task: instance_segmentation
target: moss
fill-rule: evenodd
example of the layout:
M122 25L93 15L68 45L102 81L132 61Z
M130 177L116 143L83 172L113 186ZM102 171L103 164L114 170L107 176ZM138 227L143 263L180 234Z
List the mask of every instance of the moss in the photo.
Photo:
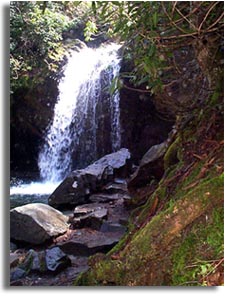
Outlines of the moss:
M195 183L196 185L201 183L201 181L197 179L198 176L204 164L204 162L199 161L194 167L188 171L188 175L186 176L185 177L185 172L182 179L180 182L177 182L175 190L173 193L173 200L179 199L180 198L184 196L187 192L191 191L194 186Z
M182 175L181 180L177 180L174 184L173 190L169 190L170 197L170 201L166 204L165 208L171 205L171 201L173 202L185 196L188 192L192 191L195 187L199 186L203 183L215 177L217 177L220 172L220 170L218 173L218 167L217 163L216 163L209 167L208 166L207 164L209 160L209 157L207 157L203 160L198 161L192 165L190 168L183 172ZM182 162L178 164L178 168L174 169L175 172L181 170L182 166ZM169 174L166 179L164 184L166 185L167 181L172 177L174 172L172 173L171 171L171 175Z
M134 224L130 223L130 225L128 225L128 229L127 232L122 238L108 253L109 257L112 254L116 253L120 251L124 248L126 244L130 237L131 231L132 233L135 229L136 228Z
M114 261L105 259L105 260L100 261L95 264L94 270L90 270L82 274L82 273L78 276L74 284L80 286L92 286L99 285L97 286L108 285L106 286L115 285L121 285L122 280L124 276L123 277L123 272L121 266L120 268L121 262L119 261L114 260Z
M220 104L223 104L223 100L224 86L224 76L223 71L222 71L217 82L215 90L212 95L209 99L209 105L212 107L214 107Z
M158 227L160 223L160 239L164 239L165 242L168 238L169 228L176 227L175 220L179 223L178 220L183 217L187 220L182 221L182 224L177 224L177 229L184 226L185 222L189 222L189 218L196 218L196 215L201 214L206 206L207 207L213 203L222 200L221 196L221 192L223 192L223 175L210 180L207 180L188 193L182 198L175 202L171 206L171 207L162 212L152 219L143 229L143 236L147 235L147 231L152 231L153 234L155 230L159 234ZM169 217L173 222L169 223ZM147 248L143 244L143 249ZM144 238L143 240L144 244L146 241ZM165 229L165 232L162 230ZM141 235L141 232L138 234ZM165 237L163 236L165 233Z
M118 259L112 261L111 257L107 257L102 261L96 263L90 271L80 277L76 284L97 285L159 285L168 284L172 285L177 283L176 279L186 260L190 254L190 247L195 248L196 242L203 246L206 239L207 242L207 233L210 229L214 233L212 238L210 238L212 247L216 248L216 228L214 222L210 222L212 229L208 228L206 232L202 234L200 239L198 235L191 234L176 252L171 246L175 241L180 240L181 234L196 220L203 215L213 207L219 207L223 199L223 176L218 176L210 180L206 180L189 192L182 198L174 202L170 207L156 215L141 228L134 233L131 240L119 253ZM177 257L177 264L172 269L169 264L170 260L175 261ZM169 274L172 280L168 281L165 277ZM173 253L172 258L167 262L168 257L170 257L170 253ZM191 255L195 256L194 249ZM152 268L156 264L158 268ZM219 223L221 218L217 217ZM167 255L163 255L166 251ZM166 270L163 273L162 269ZM178 253L180 256L178 260Z
M179 162L178 154L178 150L180 145L180 137L179 135L176 139L170 146L165 154L164 159L164 168L165 170L177 163Z
M169 244L175 239L178 238L183 230L196 219L200 216L213 205L218 205L218 203L222 201L223 189L223 176L219 176L219 177L206 181L192 191L188 193L184 199L181 199L173 204L170 208L154 217L150 222L133 237L129 249L132 254L136 253L131 260L133 264L143 264L143 261L157 260L157 256L165 249L167 249ZM190 247L194 247L195 240L191 236L187 242ZM205 243L206 235L199 241L201 245ZM145 266L141 265L144 271ZM181 253L185 249L180 249ZM216 241L216 238L212 240ZM188 251L184 253L188 253Z
M204 284L203 278L213 266L213 262L223 256L223 245L224 237L223 233L224 215L223 207L215 207L211 212L207 212L203 217L190 228L188 233L183 237L182 241L179 241L179 246L172 252L172 263L173 267L172 272L172 285L200 285Z
M213 210L212 221L208 223L210 224L207 226L202 228L202 231L207 240L208 245L213 249L215 257L216 256L218 256L223 255L224 247L224 243L223 245L224 239L224 212L223 207L221 207Z
M138 217L138 220L139 224L143 223L146 219L155 214L156 209L162 201L163 202L164 202L167 196L167 188L165 184L164 186L164 180L161 180L157 188L154 193L150 196L146 203L140 208L140 213Z
M211 99L210 104L214 106L215 105L218 103L219 98L221 95L222 94L218 91L215 91L212 96Z

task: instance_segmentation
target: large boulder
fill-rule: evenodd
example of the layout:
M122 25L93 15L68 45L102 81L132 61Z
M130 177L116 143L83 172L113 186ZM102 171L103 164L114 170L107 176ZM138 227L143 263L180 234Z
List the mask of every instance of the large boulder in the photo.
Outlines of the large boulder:
M107 155L98 160L84 169L78 170L73 171L57 188L49 198L49 204L55 207L64 204L70 204L77 205L86 203L89 197L89 195L101 189L105 185L111 181L116 177L126 177L130 170L130 153L128 149L123 148L118 151Z
M152 146L145 154L142 158L139 166L135 172L131 177L128 183L128 189L131 190L134 188L140 187L150 182L150 178L160 180L164 172L164 165L163 158L166 151L168 147L168 143L167 141L160 144Z
M18 241L22 241L27 242L33 244L41 244L47 240L51 238L65 233L68 228L68 223L67 225L68 218L60 212L53 208L48 205L40 203L32 203L19 207L15 208L10 211L10 234L11 238Z

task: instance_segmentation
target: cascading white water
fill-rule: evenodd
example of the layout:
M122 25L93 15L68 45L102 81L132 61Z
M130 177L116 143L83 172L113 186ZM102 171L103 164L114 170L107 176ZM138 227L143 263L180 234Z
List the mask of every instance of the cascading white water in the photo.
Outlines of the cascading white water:
M112 149L113 151L117 151L120 148L121 144L121 136L120 117L120 105L119 107L120 99L119 93L120 92L116 91L113 97L113 101L111 101L111 112L112 126L111 137L112 145ZM120 66L121 65L117 64L114 69L113 72L113 76L115 79L118 75L120 70Z
M115 44L111 44L97 49L92 49L87 47L82 49L78 52L75 50L69 58L64 72L64 76L59 83L59 96L54 111L54 115L52 123L48 129L44 145L39 155L38 163L42 179L46 182L58 182L64 178L71 168L71 155L79 146L80 158L89 155L91 159L95 159L97 155L97 132L100 126L99 120L102 116L97 114L98 107L103 101L102 94L110 85L113 79L118 75L120 68L120 59L118 56L118 50L120 46ZM109 101L110 108L110 118L111 128L108 134L111 138L111 148L113 152L119 149L121 141L120 137L119 104L119 93L117 92L113 95L108 94L105 101Z

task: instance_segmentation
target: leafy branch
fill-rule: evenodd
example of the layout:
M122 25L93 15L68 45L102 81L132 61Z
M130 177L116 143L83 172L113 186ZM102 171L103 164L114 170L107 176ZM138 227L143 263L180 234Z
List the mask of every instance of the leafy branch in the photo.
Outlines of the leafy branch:
M163 81L161 74L168 63L168 55L173 55L173 50L192 45L197 40L207 40L214 33L217 40L221 39L223 32L223 5L222 1L210 2L203 1L199 2L183 2L179 1L163 2L165 1L158 2L142 1L144 2L115 1L105 2L93 1L95 9L94 14L96 22L100 24L99 29L104 28L105 33L117 40L123 41L127 53L130 53L130 60L134 63L132 71L136 78L135 85L146 83L146 86L150 86L153 82L157 82L160 86L160 80ZM152 91L158 88L156 85Z

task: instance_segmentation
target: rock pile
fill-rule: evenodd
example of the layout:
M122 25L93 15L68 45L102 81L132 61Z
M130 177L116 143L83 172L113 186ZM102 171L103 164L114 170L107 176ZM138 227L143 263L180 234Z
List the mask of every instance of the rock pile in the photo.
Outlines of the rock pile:
M20 246L25 242L26 248L21 253L13 247L11 254L12 261L11 268L11 284L15 285L28 283L34 285L41 283L37 278L47 276L46 283L53 279L50 274L64 274L69 271L71 279L80 272L88 268L87 262L82 259L98 252L106 253L119 241L126 231L126 226L128 218L128 212L123 202L129 198L126 180L124 177L128 174L130 155L128 149L121 149L120 151L106 156L84 169L75 171L67 178L63 182L49 198L49 203L60 208L60 204L64 204L64 209L71 210L66 214L46 204L35 203L26 205L12 209L10 213L11 235L12 240Z
M128 176L130 169L130 153L128 149L122 148L122 149L114 153L105 156L95 162L84 169L78 170L73 171L59 186L53 193L49 198L49 204L54 207L58 207L63 204L67 204L74 205L84 204L88 202L89 198L92 194L97 192L110 182L113 182L114 178L120 177L124 178Z
M65 282L71 282L81 271L88 270L87 257L98 252L106 253L118 242L125 233L128 220L128 204L131 198L128 190L142 186L148 182L152 176L159 180L163 174L163 157L167 147L167 142L151 147L143 157L137 170L130 177L131 164L129 151L124 149L105 156L86 168L74 171L65 179L49 198L49 205L43 204L30 204L10 210L11 239L16 243L26 242L28 246L20 255L13 244L11 255L11 265L12 269L11 278L12 284L35 285L42 283L58 285L62 282L62 277L67 278ZM68 210L64 214L51 206ZM48 274L56 274L60 272L54 279ZM36 249L32 249L33 245L38 245ZM41 281L36 279L40 277Z

